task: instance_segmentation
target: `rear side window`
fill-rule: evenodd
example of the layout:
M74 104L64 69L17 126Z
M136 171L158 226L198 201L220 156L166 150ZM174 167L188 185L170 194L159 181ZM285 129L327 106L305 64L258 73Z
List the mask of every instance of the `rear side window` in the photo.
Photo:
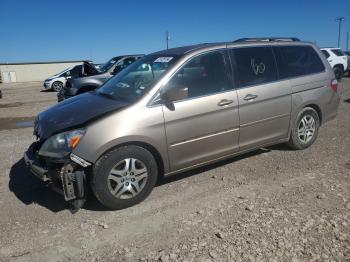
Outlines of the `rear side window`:
M321 51L324 55L327 59L330 55L326 50L325 50L321 50Z
M339 49L331 49L331 50L335 55L340 56L344 56L345 55L343 51Z
M321 72L325 70L324 66L320 58L314 49L310 46L283 46L281 47L274 47L280 78L285 78L301 76L311 74L317 73Z
M277 72L274 58L271 47L249 47L247 48L241 48L233 49L232 51L234 54L238 76L239 84L240 87L263 84L277 80Z

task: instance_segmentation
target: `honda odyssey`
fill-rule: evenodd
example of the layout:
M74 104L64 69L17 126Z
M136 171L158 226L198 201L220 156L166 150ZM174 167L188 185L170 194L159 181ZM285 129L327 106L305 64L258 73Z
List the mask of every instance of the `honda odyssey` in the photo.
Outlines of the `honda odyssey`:
M255 39L241 39L234 42L205 44L175 48L146 55L109 80L97 90L64 101L39 114L35 122L34 133L37 139L24 155L25 162L36 176L61 190L66 200L71 202L78 209L84 204L88 185L100 203L111 209L122 209L139 203L149 195L159 178L211 163L262 147L280 143L288 143L293 149L305 149L314 143L318 135L319 127L336 116L340 98L340 92L332 69L326 59L314 44L300 41L294 38L259 38Z

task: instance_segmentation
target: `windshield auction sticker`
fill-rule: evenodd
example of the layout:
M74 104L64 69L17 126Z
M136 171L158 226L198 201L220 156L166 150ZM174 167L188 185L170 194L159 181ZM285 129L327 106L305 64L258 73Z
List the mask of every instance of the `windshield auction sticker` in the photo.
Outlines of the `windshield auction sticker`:
M153 62L166 63L170 62L173 58L174 57L159 57Z

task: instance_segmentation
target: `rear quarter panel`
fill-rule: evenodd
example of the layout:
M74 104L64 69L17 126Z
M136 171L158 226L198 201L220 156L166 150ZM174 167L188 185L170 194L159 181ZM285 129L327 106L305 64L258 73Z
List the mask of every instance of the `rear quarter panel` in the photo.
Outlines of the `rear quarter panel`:
M292 116L291 120L293 124L298 114L304 107L312 105L317 107L321 114L320 118L322 124L332 119L336 116L338 107L340 101L340 97L339 92L335 92L330 86L331 82L334 77L333 73L327 67L326 72L323 73L305 76L293 79L291 79L292 91Z

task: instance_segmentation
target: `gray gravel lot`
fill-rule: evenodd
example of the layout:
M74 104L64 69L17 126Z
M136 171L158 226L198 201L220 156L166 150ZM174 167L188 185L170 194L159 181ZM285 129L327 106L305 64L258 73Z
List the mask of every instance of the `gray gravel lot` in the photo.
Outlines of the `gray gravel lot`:
M119 211L107 211L91 198L83 209L72 215L62 197L46 188L25 169L22 157L23 153L32 141L32 128L0 129L0 261L350 261L350 79L346 78L341 82L343 93L337 118L321 127L318 139L312 147L303 151L292 151L282 145L263 149L210 166L168 178L161 183L144 202L131 208ZM0 85L4 98L0 100L0 121L7 119L30 119L57 100L54 92L41 92L41 83Z

